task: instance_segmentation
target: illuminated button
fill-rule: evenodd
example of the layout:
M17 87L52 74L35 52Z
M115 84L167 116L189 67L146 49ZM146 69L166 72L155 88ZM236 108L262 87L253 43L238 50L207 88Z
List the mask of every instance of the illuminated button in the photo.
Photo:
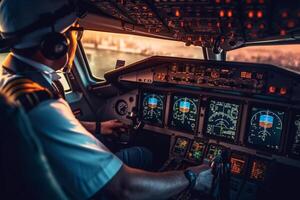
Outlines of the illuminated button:
M176 17L180 17L180 13L179 9L176 9L175 14Z
M263 16L263 12L262 11L258 11L257 14L257 18L262 18Z
M271 95L272 94L276 93L276 87L274 86L269 86L268 91Z
M254 12L253 11L249 11L248 14L248 18L253 18L254 16Z
M259 27L261 30L265 29L265 25L264 24L260 24Z
M281 14L282 19L283 18L287 18L288 16L288 12L287 11L283 11Z
M249 23L245 26L247 26L247 29L252 29L252 25L253 24Z
M229 18L233 16L233 14L232 10L229 10L227 13L227 15Z
M286 34L286 30L282 29L281 31L280 29L280 34L281 36L285 36Z
M289 20L291 21L288 21L287 27L290 28L294 28L295 26L295 22L293 20Z
M287 88L280 88L280 95L286 95L287 93Z
M224 17L225 15L225 11L224 10L220 10L219 15L220 17Z

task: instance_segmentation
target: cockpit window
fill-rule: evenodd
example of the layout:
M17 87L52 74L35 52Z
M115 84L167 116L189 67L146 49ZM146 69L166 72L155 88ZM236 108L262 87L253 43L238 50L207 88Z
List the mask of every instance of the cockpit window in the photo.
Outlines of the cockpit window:
M247 47L227 52L227 60L230 61L250 62L259 63L270 64L284 68L285 68L300 72L300 45L281 45L279 46L259 46Z
M1 65L4 60L8 54L9 53L0 53L0 78L2 74L2 69Z
M111 70L115 68L117 60L121 60L125 61L125 66L130 64L138 61L155 55L190 58L203 58L202 48L198 47L191 46L187 46L182 42L173 41L153 38L139 36L120 34L102 32L92 31L85 31L82 39L82 43L85 51L85 53L89 62L90 70L93 76L99 79L103 79L104 73Z

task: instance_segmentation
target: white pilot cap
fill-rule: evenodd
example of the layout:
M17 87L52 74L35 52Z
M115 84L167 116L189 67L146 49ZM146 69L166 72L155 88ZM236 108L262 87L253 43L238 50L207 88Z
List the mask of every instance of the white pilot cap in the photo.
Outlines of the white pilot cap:
M70 5L70 0L4 0L0 1L0 31L3 38L7 38L6 33L12 33L22 32L22 30L37 21L43 16L54 13L58 10L65 6ZM38 45L41 41L44 35L53 31L59 32L63 32L67 30L77 19L76 12L74 11L63 17L54 22L48 27L41 27L41 29L36 29L29 33L23 36L19 42L13 46L15 48L25 48L32 47Z

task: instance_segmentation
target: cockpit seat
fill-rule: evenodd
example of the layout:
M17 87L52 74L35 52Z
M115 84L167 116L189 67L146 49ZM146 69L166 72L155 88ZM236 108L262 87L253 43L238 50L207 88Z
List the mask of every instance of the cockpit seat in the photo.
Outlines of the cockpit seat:
M62 200L67 199L64 193L52 173L42 149L40 142L39 142L23 109L10 99L0 92L0 134L1 132L0 149L1 154L0 161L0 188L1 193L0 195L0 199L58 199Z

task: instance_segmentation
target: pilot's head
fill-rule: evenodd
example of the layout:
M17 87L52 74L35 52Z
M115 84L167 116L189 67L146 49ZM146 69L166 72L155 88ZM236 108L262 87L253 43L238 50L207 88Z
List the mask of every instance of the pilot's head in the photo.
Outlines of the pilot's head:
M56 70L71 64L74 58L77 44L77 38L78 30L75 30L78 17L78 13L75 4L72 0L2 0L0 3L0 32L4 42L14 53L34 59L43 63L51 67Z

